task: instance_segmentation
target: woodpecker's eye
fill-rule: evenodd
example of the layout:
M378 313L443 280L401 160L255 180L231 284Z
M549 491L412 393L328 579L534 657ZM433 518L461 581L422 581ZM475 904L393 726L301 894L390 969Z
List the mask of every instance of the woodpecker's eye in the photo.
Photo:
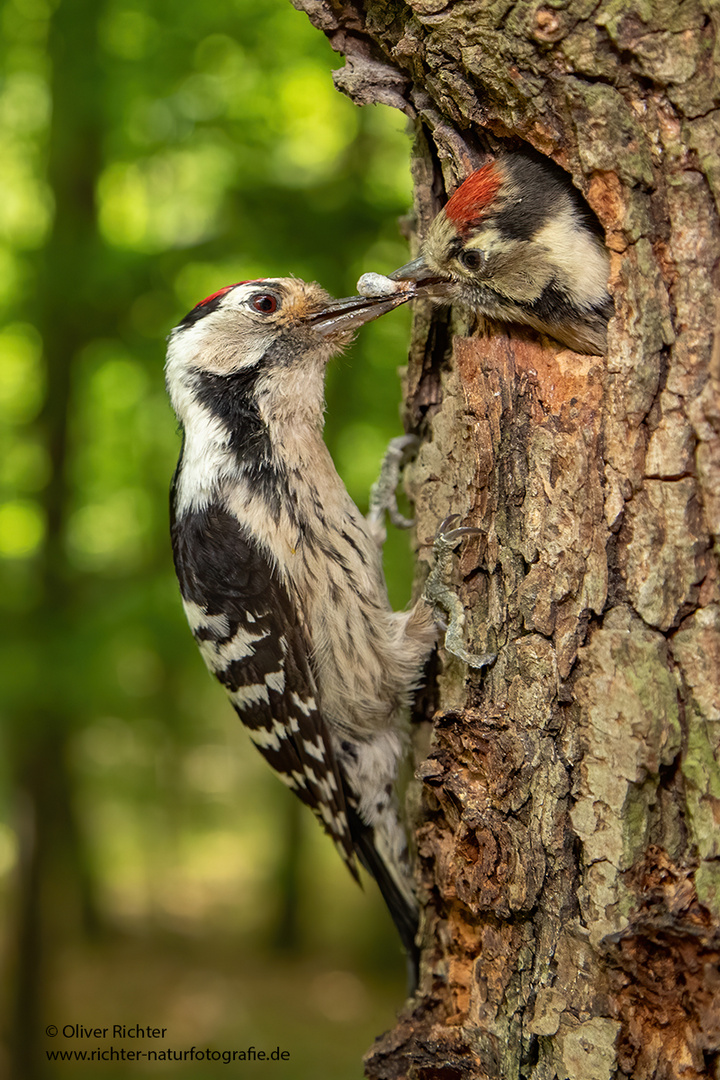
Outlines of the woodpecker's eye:
M473 270L478 270L485 263L485 253L476 248L473 248L462 251L459 256L459 261L466 269Z
M278 300L276 296L269 294L257 293L250 298L250 303L255 310L263 314L272 314L278 309Z

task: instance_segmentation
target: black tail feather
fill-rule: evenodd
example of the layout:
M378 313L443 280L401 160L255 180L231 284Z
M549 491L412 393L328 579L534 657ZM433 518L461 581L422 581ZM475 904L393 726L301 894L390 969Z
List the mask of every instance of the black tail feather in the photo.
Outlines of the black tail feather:
M418 909L416 905L411 906L394 881L385 863L381 858L374 844L374 829L363 823L352 807L348 806L349 827L359 861L377 883L386 905L395 925L407 955L408 967L408 996L412 995L417 988L419 975L419 949L416 942L418 927Z

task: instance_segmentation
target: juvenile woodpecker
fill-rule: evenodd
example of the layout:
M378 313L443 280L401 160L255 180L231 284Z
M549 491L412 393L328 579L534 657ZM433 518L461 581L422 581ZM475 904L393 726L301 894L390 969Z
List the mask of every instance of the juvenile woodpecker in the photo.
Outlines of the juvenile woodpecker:
M551 163L521 154L504 154L468 176L433 221L422 244L419 257L388 276L398 283L414 282L422 293L449 302L459 302L492 319L525 324L545 333L578 352L600 354L606 352L606 328L613 309L607 289L609 261L598 222L564 174Z
M183 431L183 445L171 492L171 522L174 559L185 611L207 666L223 685L256 746L287 785L311 808L357 878L356 857L375 877L410 956L414 958L417 906L409 872L406 834L399 817L395 784L399 763L406 753L405 714L436 636L432 607L421 599L408 613L391 610L380 560L385 528L377 517L366 520L349 497L322 439L326 362L348 344L355 329L408 299L407 292L384 298L334 300L318 286L293 279L266 279L230 285L198 304L170 334L166 371L168 392Z

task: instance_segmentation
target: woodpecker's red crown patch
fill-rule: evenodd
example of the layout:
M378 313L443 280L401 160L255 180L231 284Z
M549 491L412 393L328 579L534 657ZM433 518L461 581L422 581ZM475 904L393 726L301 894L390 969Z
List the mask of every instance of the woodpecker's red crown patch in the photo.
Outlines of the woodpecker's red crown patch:
M470 175L453 194L444 208L446 216L455 226L461 234L467 232L471 226L482 218L483 213L495 198L502 183L502 178L494 162L490 162Z
M238 285L244 284L248 283L244 281L242 282L237 282L222 288L219 290L208 296L196 305L197 308L202 307L209 303L213 300L222 296Z

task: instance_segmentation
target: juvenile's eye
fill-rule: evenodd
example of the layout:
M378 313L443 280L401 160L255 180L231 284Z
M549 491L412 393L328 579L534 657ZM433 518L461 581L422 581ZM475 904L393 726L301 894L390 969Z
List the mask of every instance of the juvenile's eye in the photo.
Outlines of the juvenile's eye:
M478 270L485 263L485 253L476 248L473 248L462 251L459 256L459 260L466 269L473 270Z
M275 312L279 306L279 302L276 296L269 294L258 293L253 295L250 299L251 306L257 311L263 314L271 314Z

